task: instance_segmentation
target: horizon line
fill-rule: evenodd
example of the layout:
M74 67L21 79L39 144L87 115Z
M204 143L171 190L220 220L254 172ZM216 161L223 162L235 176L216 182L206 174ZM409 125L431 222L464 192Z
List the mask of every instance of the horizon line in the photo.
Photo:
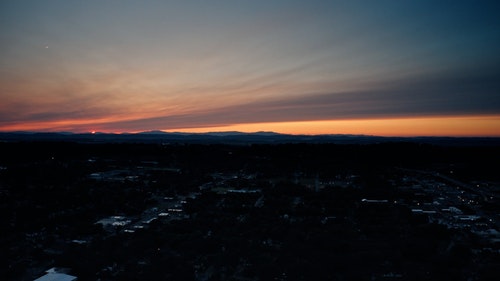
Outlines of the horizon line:
M299 134L287 133L283 133L272 131L253 131L249 132L241 131L231 131L233 130L223 131L190 132L178 131L154 130L145 130L147 131L127 132L116 132L94 131L81 132L61 131L0 131L0 134L47 134L70 135L113 135L117 136L132 135L158 135L162 134L169 135L173 135L177 134L182 135L204 135L225 134L225 136L229 136L233 134L248 135L260 134L264 137L273 137L265 134L273 134L276 136L309 137L338 136L345 136L375 138L401 138L405 139L420 138L463 138L474 139L483 138L500 139L500 136L488 135L480 136L482 135L461 135L457 136L451 135L394 135L386 136L382 135L362 134L334 133L328 134L307 134L303 133Z

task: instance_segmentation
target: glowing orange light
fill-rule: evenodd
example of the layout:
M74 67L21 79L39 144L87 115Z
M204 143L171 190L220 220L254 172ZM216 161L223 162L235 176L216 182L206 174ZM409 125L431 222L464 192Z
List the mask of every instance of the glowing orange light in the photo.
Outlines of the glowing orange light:
M444 116L412 118L374 119L336 120L330 120L291 122L274 122L262 123L230 124L226 126L198 128L189 128L166 130L164 131L193 132L200 133L204 132L223 131L238 131L245 132L268 131L291 134L305 134L309 135L328 134L357 134L387 136L457 136L470 137L475 136L500 137L500 116Z
M198 133L220 131L239 131L243 132L272 131L280 133L317 135L322 134L357 134L387 136L467 136L500 137L500 115L479 115L475 116L438 116L403 118L360 119L305 121L273 122L229 124L201 127L177 124L172 128L152 128L169 132L193 132ZM112 116L104 118L73 120L59 120L47 122L42 121L8 124L0 124L0 132L17 131L69 131L77 133L89 132L93 134L100 132L114 133L131 132L139 132L150 129L138 125L129 127L115 127L114 124L129 120L133 120L142 116L136 115L127 118Z

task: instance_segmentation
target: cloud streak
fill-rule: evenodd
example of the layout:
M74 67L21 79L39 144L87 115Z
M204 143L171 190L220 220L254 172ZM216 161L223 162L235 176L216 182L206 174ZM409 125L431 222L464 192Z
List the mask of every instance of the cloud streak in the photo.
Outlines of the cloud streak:
M447 72L437 75L380 81L362 81L341 91L335 91L338 83L308 83L304 81L293 82L289 80L308 67L303 67L273 72L270 76L256 74L217 86L208 84L192 89L173 88L180 92L176 95L159 95L165 88L153 86L147 83L147 76L120 73L112 75L97 76L93 79L74 79L58 84L49 79L33 84L27 84L26 89L19 86L21 79L12 78L1 85L5 97L0 114L0 127L10 128L20 122L27 124L34 123L42 130L67 130L86 131L92 128L108 131L137 131L159 129L165 130L223 126L247 123L389 118L432 116L481 115L500 114L500 80L498 68L485 66L464 71ZM41 92L39 100L33 95L23 95L22 91ZM133 87L127 86L127 79L134 81ZM35 89L46 85L47 89ZM324 92L320 91L321 86L325 87ZM135 91L143 93L136 96ZM317 92L305 92L312 89ZM204 93L199 96L192 93Z
M223 126L239 123L278 122L326 120L415 117L424 116L490 115L500 114L500 86L496 77L470 77L444 77L440 79L424 79L417 81L396 81L383 88L369 90L334 93L307 94L296 97L252 102L201 111L195 111L188 114L172 115L102 124L103 128L119 128L124 131L134 131L144 129L176 129Z

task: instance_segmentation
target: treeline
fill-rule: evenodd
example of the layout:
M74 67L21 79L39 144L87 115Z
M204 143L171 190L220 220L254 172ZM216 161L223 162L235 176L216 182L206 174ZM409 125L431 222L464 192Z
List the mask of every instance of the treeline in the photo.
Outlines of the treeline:
M369 171L379 167L401 167L425 169L458 169L457 177L472 178L476 175L482 178L500 179L500 175L496 172L499 168L500 146L441 146L408 142L401 142L373 144L341 144L256 144L252 145L196 144L161 145L157 144L122 143L91 144L68 142L25 142L9 143L0 143L0 165L7 167L25 164L34 161L63 162L96 159L117 161L122 164L141 164L141 161L155 161L160 165L174 167L197 173L216 171L246 169L253 172L282 174L296 171L326 174L332 169L353 169Z

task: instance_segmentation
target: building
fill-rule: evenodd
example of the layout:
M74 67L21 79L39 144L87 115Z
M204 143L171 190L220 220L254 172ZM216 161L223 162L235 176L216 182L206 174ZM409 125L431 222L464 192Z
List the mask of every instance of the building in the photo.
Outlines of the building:
M48 270L47 270L45 275L41 276L33 281L76 281L77 277L70 275L66 274L64 270L60 270L56 268L52 268Z

